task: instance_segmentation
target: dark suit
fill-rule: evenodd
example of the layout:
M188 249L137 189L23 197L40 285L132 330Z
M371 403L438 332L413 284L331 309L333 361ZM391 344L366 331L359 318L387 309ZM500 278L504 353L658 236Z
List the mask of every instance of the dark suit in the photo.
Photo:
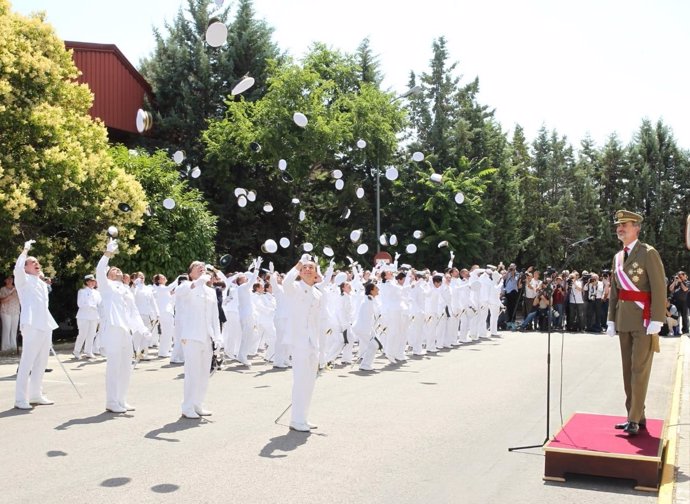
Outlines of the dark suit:
M628 421L639 423L645 421L645 400L654 352L658 347L658 335L647 335L643 319L643 311L635 302L619 299L619 291L623 288L616 273L616 261L614 257L612 271L608 321L614 321L619 335ZM635 286L641 291L651 293L651 320L664 323L665 317L666 288L664 267L658 252L651 246L638 241L630 252L624 263L623 269Z

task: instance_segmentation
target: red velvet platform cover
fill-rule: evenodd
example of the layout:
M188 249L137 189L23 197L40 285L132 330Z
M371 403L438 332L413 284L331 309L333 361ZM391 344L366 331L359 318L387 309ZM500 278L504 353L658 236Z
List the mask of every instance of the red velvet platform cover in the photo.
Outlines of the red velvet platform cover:
M549 441L544 448L559 450L580 450L605 453L610 456L635 456L660 457L662 446L661 440L663 427L663 420L647 419L646 430L640 429L638 436L629 436L624 431L615 429L613 425L626 421L626 417L584 413L575 413L553 440Z

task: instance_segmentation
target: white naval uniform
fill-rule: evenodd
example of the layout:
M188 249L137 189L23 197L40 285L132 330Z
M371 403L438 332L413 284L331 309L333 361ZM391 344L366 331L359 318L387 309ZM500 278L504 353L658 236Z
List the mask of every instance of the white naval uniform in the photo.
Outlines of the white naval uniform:
M436 287L430 278L430 285L425 304L425 310L426 314L424 332L424 337L426 345L426 351L433 353L438 352L437 343L437 334L438 328L441 324L441 318L442 314L440 310L441 298L441 287Z
M49 310L49 293L47 284L36 275L30 275L25 272L26 250L18 257L14 270L14 280L19 298L21 308L20 317L20 327L23 339L22 353L17 374L15 400L16 404L25 405L42 397L42 381L52 343L52 331L58 327Z
M503 281L502 276L494 272L493 285L490 291L489 300L488 302L490 319L489 328L489 332L491 336L498 336L498 320L502 307L501 298L501 294L503 287Z
M467 343L472 341L469 336L470 330L470 325L473 319L474 309L471 302L471 295L469 279L467 278L461 278L458 283L457 294L458 304L460 311L460 329L458 342L463 343Z
M289 367L290 349L285 342L289 313L288 312L288 302L282 285L278 283L276 278L277 273L270 275L270 281L273 293L276 300L275 323L276 334L275 353L273 359L273 363L274 367L285 368Z
M426 282L422 280L417 280L410 286L408 299L409 307L409 319L407 335L407 340L411 347L413 355L423 355L426 353L423 347L423 338L425 314L424 309L425 301L428 290L428 286Z
M138 278L134 287L134 297L136 305L143 323L148 332L144 334L138 331L134 333L134 345L136 351L144 350L151 346L158 346L158 331L154 327L160 316L158 306L155 300L151 285L144 285Z
M406 331L403 318L405 311L407 307L403 305L403 287L397 284L396 278L391 279L381 283L379 287L380 291L379 297L381 305L381 318L382 324L386 329L383 343L385 355L391 357L396 360L407 360L404 352Z
M242 335L242 329L240 321L237 286L234 282L234 278L230 278L226 280L228 285L224 292L223 303L223 309L225 314L226 320L222 330L224 352L228 358L236 358L238 354Z
M126 408L126 398L131 378L133 349L132 332L136 331L145 334L147 330L143 325L134 301L134 297L131 289L120 281L108 280L107 275L109 258L104 255L100 260L96 269L97 279L102 298L103 316L101 322L103 326L102 337L102 342L107 357L106 370L106 409L116 411Z
M475 309L470 312L470 325L469 338L475 341L479 339L481 325L485 328L486 322L486 312L484 315L484 319L482 322L481 293L481 284L479 280L479 270L473 270L470 274L469 278L470 300L470 305Z
M78 330L78 336L75 342L73 353L75 357L79 358L82 347L87 356L93 357L93 345L99 322L99 306L102 300L100 293L96 289L85 286L78 291L77 300L78 310L76 315Z
M286 298L289 304L289 322L285 342L291 346L293 375L291 419L291 424L303 430L309 430L308 414L317 374L318 368L319 337L323 318L321 302L322 294L317 288L310 286L301 280L296 281L299 271L293 267L287 274L283 282L283 286Z
M264 356L267 361L273 362L275 353L276 337L275 318L276 304L276 300L272 293L265 292L256 296L255 311L256 315L258 338L260 344L265 345L265 352Z
M380 312L378 304L375 298L371 296L367 296L360 307L353 328L359 338L359 358L361 359L359 369L367 371L373 370L373 363L376 353L379 348L379 343L376 338L378 332L377 327L380 316Z
M179 334L184 354L184 396L181 408L182 414L186 416L194 416L204 411L203 404L209 382L212 353L212 341L221 346L221 334L216 291L204 283L205 276L195 281L185 282L176 288L176 308L175 323L179 330Z
M152 287L153 291L153 296L157 304L159 316L159 321L160 337L158 355L160 357L170 357L175 332L174 321L174 293L177 287L177 281L167 285L156 285Z
M240 320L242 332L239 350L237 355L238 361L246 365L250 364L247 356L252 355L252 350L258 346L258 341L256 335L256 324L251 295L253 286L257 277L257 272L246 272L247 281L237 287Z
M480 293L480 308L478 316L481 319L477 321L477 332L479 337L484 338L490 338L490 335L487 330L487 319L489 315L489 308L492 298L492 293L495 288L495 283L489 275L488 270L479 277L479 282L481 286Z

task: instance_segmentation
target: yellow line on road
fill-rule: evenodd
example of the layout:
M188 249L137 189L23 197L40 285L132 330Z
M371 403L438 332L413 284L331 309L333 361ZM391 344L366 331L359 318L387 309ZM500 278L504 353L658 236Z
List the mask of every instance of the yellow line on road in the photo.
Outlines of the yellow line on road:
M670 410L665 428L666 432L667 445L663 461L661 477L658 499L658 504L671 504L673 500L675 481L675 464L677 456L678 433L680 414L680 405L682 386L685 354L688 338L681 336L677 359L674 386Z

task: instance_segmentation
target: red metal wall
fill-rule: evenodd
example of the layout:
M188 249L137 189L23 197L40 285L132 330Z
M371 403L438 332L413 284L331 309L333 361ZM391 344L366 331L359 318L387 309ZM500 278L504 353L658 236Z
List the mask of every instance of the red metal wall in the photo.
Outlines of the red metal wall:
M137 109L143 108L145 94L151 93L150 88L141 76L114 45L84 43L78 42L66 42L67 49L73 49L73 61L82 74L78 79L78 82L87 84L94 95L94 101L90 112L92 116L102 119L107 127L138 134L135 124Z

